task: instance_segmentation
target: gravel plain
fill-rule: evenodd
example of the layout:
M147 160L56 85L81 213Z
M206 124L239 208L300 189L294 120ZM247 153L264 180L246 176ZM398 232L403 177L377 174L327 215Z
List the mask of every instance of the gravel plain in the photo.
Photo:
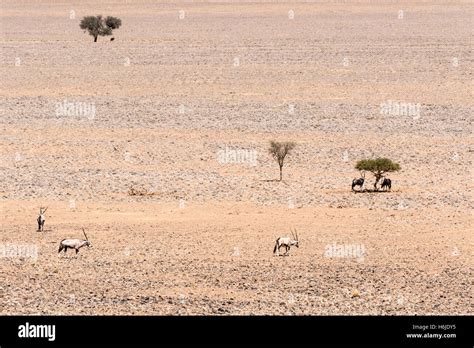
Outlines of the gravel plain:
M400 314L473 314L472 161L472 59L471 30L473 7L468 1L412 1L227 3L134 1L74 2L2 1L1 9L0 211L4 219L0 229L0 314L114 314L225 315L258 314L309 315ZM389 175L393 182L392 192L351 193L351 181L360 175L353 167L359 159L384 156L401 164L402 171ZM114 32L115 41L100 37L97 43L79 29L80 17L99 13L121 17L124 26ZM285 162L283 182L278 182L278 166L266 151L272 139L298 143ZM290 233L290 228L297 228L301 244L286 257L272 256L275 238ZM85 228L94 248L58 255L57 248L63 238L82 238L81 226ZM35 232L39 206L47 206L45 232ZM400 111L406 106L420 106L416 114ZM373 179L367 174L369 188Z

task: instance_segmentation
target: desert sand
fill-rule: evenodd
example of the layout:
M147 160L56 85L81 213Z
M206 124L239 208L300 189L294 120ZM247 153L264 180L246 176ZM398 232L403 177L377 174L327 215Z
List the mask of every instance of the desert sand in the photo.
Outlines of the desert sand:
M165 2L136 0L94 2L2 1L1 10L0 213L0 314L236 315L473 314L472 153L472 4L467 1L332 1L300 2ZM361 175L353 168L358 159L387 156L401 165L402 171L388 175L393 181L391 193L352 193L351 181ZM123 24L111 37L99 37L97 44L78 27L82 16L100 14L121 17ZM278 167L267 151L269 140L294 141L297 148L286 158L282 182L278 182ZM285 257L272 255L276 238L290 234L295 227L301 244ZM65 238L83 238L82 226L94 247L58 254L59 242ZM386 104L419 105L419 113L380 112ZM48 206L44 232L36 232L39 208ZM75 113L60 112L64 102L85 107ZM328 253L329 246L346 247L344 254ZM224 152L251 154L237 158ZM368 188L374 179L367 173Z

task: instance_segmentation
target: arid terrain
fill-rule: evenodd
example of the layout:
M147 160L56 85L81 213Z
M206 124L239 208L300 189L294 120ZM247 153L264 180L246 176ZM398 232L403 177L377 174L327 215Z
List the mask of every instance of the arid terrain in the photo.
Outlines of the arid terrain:
M0 101L0 314L237 315L474 314L473 287L473 234L472 41L473 3L468 1L382 1L246 2L77 1L5 1L0 4ZM353 166L362 158L387 157L400 164L402 170L388 175L393 181L391 192L352 193L351 180L361 175ZM119 17L124 24L109 37L94 39L78 27L83 16L100 14ZM282 182L278 182L278 166L267 150L270 140L295 141L297 147L286 157ZM291 227L297 229L300 245L283 258L272 255L276 238L290 234ZM83 227L94 247L58 254L59 242L65 238L83 238ZM48 207L44 232L36 232L39 207ZM366 187L372 187L373 177L368 172ZM415 114L401 109L418 105Z

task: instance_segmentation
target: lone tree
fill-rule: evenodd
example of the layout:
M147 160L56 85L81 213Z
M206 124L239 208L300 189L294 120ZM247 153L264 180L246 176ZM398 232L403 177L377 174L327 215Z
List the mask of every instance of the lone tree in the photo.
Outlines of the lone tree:
M377 185L380 180L384 175L386 173L392 172L399 171L401 168L399 164L394 162L387 158L378 158L374 159L366 159L358 161L356 165L355 164L355 169L362 171L368 171L372 173L375 177L374 190L378 191Z
M282 171L284 163L285 158L296 145L294 142L279 142L271 141L270 146L268 150L272 157L277 160L279 166L280 172L280 181L282 181Z
M90 35L94 37L94 42L98 42L97 41L98 36L105 36L112 35L112 29L117 29L122 25L121 19L114 17L108 16L105 18L100 15L95 16L87 16L82 19L80 23L80 28L85 31L83 32L88 31Z

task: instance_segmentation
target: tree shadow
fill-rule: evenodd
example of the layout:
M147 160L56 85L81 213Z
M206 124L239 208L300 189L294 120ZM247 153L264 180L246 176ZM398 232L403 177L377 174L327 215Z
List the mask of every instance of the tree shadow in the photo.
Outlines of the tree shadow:
M259 181L266 182L280 182L288 186L289 185L285 180L281 180L281 181L278 179L262 179Z
M366 189L362 190L352 190L353 193L389 193L392 191L388 190L381 190L369 189Z

